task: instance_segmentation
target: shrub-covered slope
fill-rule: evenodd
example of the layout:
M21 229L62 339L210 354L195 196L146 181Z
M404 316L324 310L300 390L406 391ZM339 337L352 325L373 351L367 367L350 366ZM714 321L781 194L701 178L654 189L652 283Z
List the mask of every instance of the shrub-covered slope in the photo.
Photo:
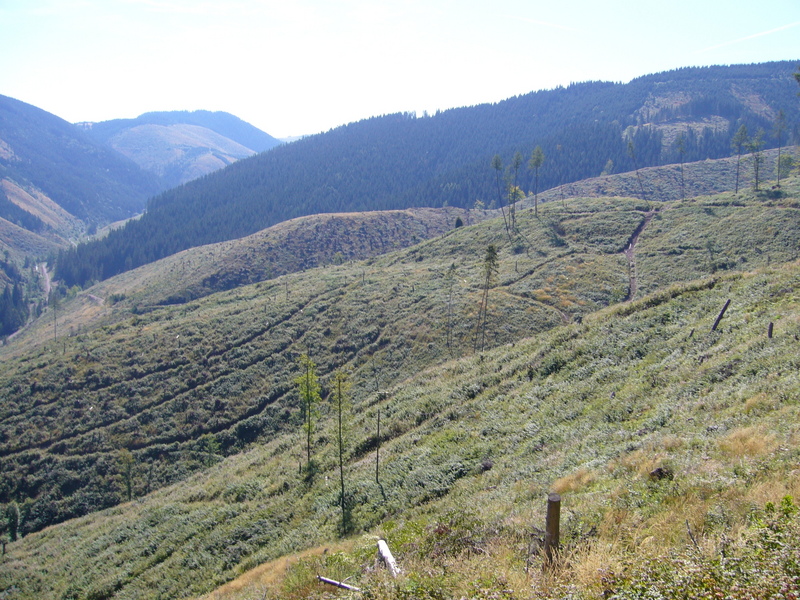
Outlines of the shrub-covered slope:
M141 460L154 463L149 486L157 487L204 465L192 455L201 434L214 433L224 453L234 452L264 435L294 427L288 418L296 403L291 387L297 353L308 351L326 372L346 364L359 373L357 389L399 380L446 357L472 351L480 295L481 263L489 243L500 248L499 287L493 299L487 333L490 347L538 332L625 297L628 266L618 253L642 218L637 201L582 203L580 216L585 229L593 216L617 228L572 249L577 237L568 224L561 234L525 214L518 220L534 247L527 256L521 244L506 242L502 219L453 230L447 235L371 261L319 268L218 294L178 306L152 307L141 314L131 314L135 298L109 305L90 289L64 304L54 327L52 312L43 317L6 351L39 339L42 343L6 362L0 385L2 389L2 500L35 498L26 527L35 528L120 501L121 488L107 486L103 469L115 469L117 450L128 447ZM446 346L447 330L451 331L451 350ZM45 342L60 334L58 342Z
M95 287L93 293L101 297L125 297L128 306L180 303L221 291L320 266L341 264L348 261L368 258L406 247L450 231L460 224L476 223L496 216L496 211L470 211L454 208L437 209L411 209L404 211L376 211L357 213L338 213L308 216L287 221L240 239L188 250L114 278Z
M797 470L800 312L800 266L797 262L675 285L631 303L610 307L570 325L427 369L393 386L355 386L344 474L353 532L368 532L339 551L294 561L282 578L248 579L237 598L328 597L314 577L318 573L361 586L367 598L436 598L651 597L653 593L721 591L735 597L792 584L797 548L791 501L783 501L781 512L764 512L765 504L800 492ZM180 597L202 593L260 563L338 538L340 520L332 407L326 403L312 449L320 470L312 479L297 471L304 449L297 429L278 432L245 452L221 460L210 446L196 448L196 460L217 463L183 482L121 506L32 534L10 545L0 567L0 588L26 598L92 597L97 598ZM566 560L559 571L542 572L536 541L543 523L544 496L551 489L563 494L562 542ZM395 581L372 569L375 533L386 537L405 573ZM153 467L139 458L131 471L137 496L143 492ZM381 421L380 466L376 482L375 433L379 410ZM731 303L716 331L711 327L727 299ZM670 549L687 553L670 559ZM367 376L356 369L354 382ZM504 293L493 289L493 303ZM107 485L115 480L109 465Z
M800 229L795 180L783 198L726 195L662 205L660 213L651 213L643 201L620 199L575 199L542 207L538 220L529 209L518 214L519 234L509 240L501 218L462 228L408 249L357 263L313 269L175 306L143 306L137 295L166 298L194 276L173 264L173 279L154 290L140 289L148 280L113 280L80 294L44 316L2 352L5 356L0 388L3 399L0 431L1 501L29 501L24 532L120 502L125 490L113 479L119 475L118 451L128 449L139 463L148 465L148 481L138 483L137 493L162 486L204 467L202 435L212 434L222 454L236 453L255 441L295 428L296 396L291 385L299 352L309 352L326 374L343 365L353 370L354 392L360 393L397 382L445 359L475 352L482 293L484 256L491 243L499 249L499 272L488 302L487 347L492 347L544 331L653 288L719 271L762 266L796 258ZM728 227L713 227L708 218L716 210L719 224L732 219L752 225L732 236ZM672 237L681 236L688 251L673 261ZM713 262L702 249L710 242L716 255ZM778 234L757 236L780 223ZM753 243L742 243L742 235L752 235Z

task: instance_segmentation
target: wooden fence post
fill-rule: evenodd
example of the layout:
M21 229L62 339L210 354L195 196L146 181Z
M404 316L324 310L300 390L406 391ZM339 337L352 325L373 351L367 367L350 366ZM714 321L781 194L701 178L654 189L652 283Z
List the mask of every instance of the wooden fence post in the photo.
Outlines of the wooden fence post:
M551 566L553 560L553 555L558 552L560 532L560 510L561 496L556 493L549 493L548 498L546 520L546 527L544 547L545 561L545 567Z

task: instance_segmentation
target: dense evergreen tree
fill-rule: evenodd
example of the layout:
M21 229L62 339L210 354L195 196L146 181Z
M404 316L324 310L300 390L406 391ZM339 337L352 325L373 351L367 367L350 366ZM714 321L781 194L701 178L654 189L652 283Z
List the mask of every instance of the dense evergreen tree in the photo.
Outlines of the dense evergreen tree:
M23 276L19 269L10 259L7 251L5 258L0 261L0 277L8 281L0 295L0 336L10 335L26 324L29 314L28 301L25 297L25 292Z
M18 282L12 285L7 285L0 296L0 335L4 336L9 335L23 326L27 320L28 314L28 308L23 295L22 283Z
M16 502L12 502L6 506L7 531L10 541L14 542L18 539L18 535L20 522L20 512Z

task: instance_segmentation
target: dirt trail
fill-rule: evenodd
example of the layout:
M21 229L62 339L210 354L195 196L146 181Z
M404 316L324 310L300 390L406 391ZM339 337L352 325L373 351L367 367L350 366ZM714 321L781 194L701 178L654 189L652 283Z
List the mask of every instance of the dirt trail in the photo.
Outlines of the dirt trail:
M651 210L646 213L643 220L634 232L629 242L629 246L622 252L627 258L629 266L629 293L623 302L631 302L635 297L638 289L636 263L635 260L635 248L640 235L650 222L657 211Z

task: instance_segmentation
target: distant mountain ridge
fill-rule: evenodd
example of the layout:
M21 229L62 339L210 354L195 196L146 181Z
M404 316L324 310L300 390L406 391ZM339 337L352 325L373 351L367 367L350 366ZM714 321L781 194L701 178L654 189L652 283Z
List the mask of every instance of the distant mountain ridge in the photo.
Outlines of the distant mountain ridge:
M14 181L23 186L35 186L69 213L86 222L96 222L117 220L140 212L146 199L160 190L156 178L142 171L136 164L94 140L65 120L33 106L6 96L0 96L0 144L4 149L0 154L0 177Z
M165 188L177 186L224 167L238 160L280 145L280 141L229 113L199 110L192 111L149 112L132 119L118 119L96 123L78 123L89 135L133 160L142 168L155 174L163 180Z
M9 252L10 256L21 264L24 258L43 257L79 239L94 226L128 218L143 211L147 198L164 189L157 177L141 169L131 160L91 138L67 121L22 101L0 95L0 251Z
M117 119L94 123L88 129L91 135L105 142L122 131L140 125L157 125L166 126L183 124L200 126L210 130L256 152L262 152L280 144L280 140L273 137L230 113L218 111L195 110L197 111L165 111L149 112L132 119Z
M59 271L71 285L109 276L194 246L239 238L288 219L317 213L447 206L472 207L479 199L486 207L505 201L505 177L517 177L517 184L524 192L534 189L533 173L525 167L533 147L542 146L546 158L538 183L539 191L608 172L634 171L638 168L730 156L732 135L744 124L752 136L759 130L770 131L780 109L794 128L785 137L797 136L800 119L793 61L762 64L691 68L640 77L627 84L590 82L518 96L498 103L453 109L420 118L410 113L373 117L284 145L152 199L143 218L108 236L105 240L65 252L59 259ZM516 176L489 168L496 153L507 166L517 151L524 160ZM772 135L761 138L767 149L777 144ZM683 135L683 151L674 143Z
M77 126L27 103L0 95L0 252L6 258L0 265L0 295L10 284L25 290L24 304L41 306L47 291L35 272L21 266L41 261L109 224L124 221L144 210L148 198L168 188L202 176L281 142L230 114L206 111L149 113L138 118ZM14 330L0 327L0 336Z

